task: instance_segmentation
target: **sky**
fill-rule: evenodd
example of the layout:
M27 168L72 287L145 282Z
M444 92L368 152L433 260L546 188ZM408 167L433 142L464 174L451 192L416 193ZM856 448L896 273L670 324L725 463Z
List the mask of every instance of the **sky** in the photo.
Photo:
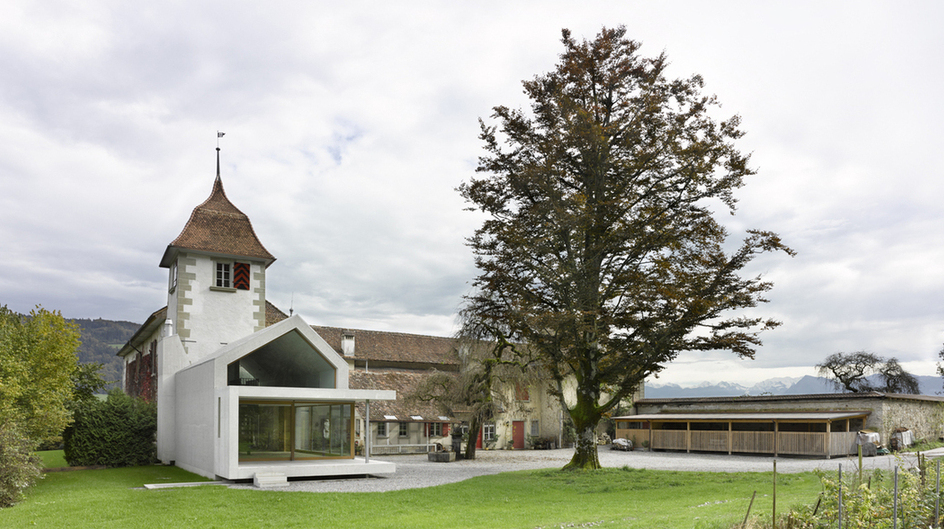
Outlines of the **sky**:
M267 271L267 298L285 311L291 308L312 324L449 336L455 331L457 311L477 272L465 241L484 218L468 210L455 188L472 177L482 149L477 120L489 122L493 106L528 107L520 82L552 70L561 52L561 28L590 40L604 27L625 26L645 57L666 53L671 78L700 74L722 105L721 116L740 115L745 136L737 143L758 171L737 194L738 214L721 219L737 240L750 228L776 231L798 255L764 255L745 272L762 275L776 285L756 313L782 320L750 361L726 352L684 353L657 380L685 385L721 380L749 385L768 378L816 374L813 366L831 353L864 350L899 359L912 373L930 375L944 339L944 163L941 152L944 117L944 4L937 2L451 2L123 2L7 1L0 6L0 304L21 313L40 305L71 318L100 318L141 322L166 303L166 270L157 267L164 250L210 192L216 168L217 131L226 132L220 141L222 178L229 199L249 216L261 241L278 259Z

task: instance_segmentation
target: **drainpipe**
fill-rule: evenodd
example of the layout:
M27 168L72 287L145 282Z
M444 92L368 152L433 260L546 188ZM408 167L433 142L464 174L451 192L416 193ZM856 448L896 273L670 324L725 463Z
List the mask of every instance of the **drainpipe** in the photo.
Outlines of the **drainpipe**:
M369 400L365 400L365 408L366 422L364 431L365 433L365 448L364 452L365 456L365 464L369 463L370 455L370 440L371 436L370 423L369 419L370 417L370 409Z

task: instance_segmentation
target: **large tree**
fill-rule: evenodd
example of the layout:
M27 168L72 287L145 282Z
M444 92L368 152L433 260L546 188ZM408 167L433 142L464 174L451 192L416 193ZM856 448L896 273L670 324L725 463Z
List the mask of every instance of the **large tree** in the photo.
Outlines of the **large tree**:
M714 97L701 95L702 78L666 79L666 56L646 58L636 54L641 44L625 38L625 28L603 29L595 40L578 42L563 30L564 51L555 70L523 83L531 111L494 107L495 125L480 124L486 153L479 159L478 176L458 188L472 208L486 213L486 220L469 240L480 272L463 308L468 320L490 331L494 340L524 363L545 370L577 431L576 453L566 468L599 468L595 430L604 414L630 395L647 376L656 374L683 351L731 350L740 357L753 358L761 330L777 327L778 322L738 312L762 302L771 285L759 276L744 279L738 274L758 253L779 250L793 254L774 233L750 230L742 244L728 253L727 230L714 219L713 208L735 210L734 192L753 171L732 142L742 135L737 115L721 122L712 117L718 106Z

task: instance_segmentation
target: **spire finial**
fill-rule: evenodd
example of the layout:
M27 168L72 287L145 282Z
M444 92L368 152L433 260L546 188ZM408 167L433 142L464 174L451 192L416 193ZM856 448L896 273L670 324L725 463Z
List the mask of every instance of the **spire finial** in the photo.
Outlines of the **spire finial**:
M217 179L220 179L220 154L219 139L223 137L226 134L223 132L217 131L217 145L216 149L217 153L217 168L216 175Z

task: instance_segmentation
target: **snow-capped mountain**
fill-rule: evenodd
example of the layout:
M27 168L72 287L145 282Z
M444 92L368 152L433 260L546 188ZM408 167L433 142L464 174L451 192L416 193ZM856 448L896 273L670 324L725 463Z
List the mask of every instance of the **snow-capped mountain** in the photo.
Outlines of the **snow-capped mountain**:
M677 384L668 383L646 382L645 398L680 398L755 395L788 395L833 393L840 392L830 380L822 377L805 376L801 378L791 377L783 377L768 379L749 387L738 384L725 382L704 382L692 387L683 387ZM921 393L927 395L942 395L942 378L935 376L916 376L919 382Z

